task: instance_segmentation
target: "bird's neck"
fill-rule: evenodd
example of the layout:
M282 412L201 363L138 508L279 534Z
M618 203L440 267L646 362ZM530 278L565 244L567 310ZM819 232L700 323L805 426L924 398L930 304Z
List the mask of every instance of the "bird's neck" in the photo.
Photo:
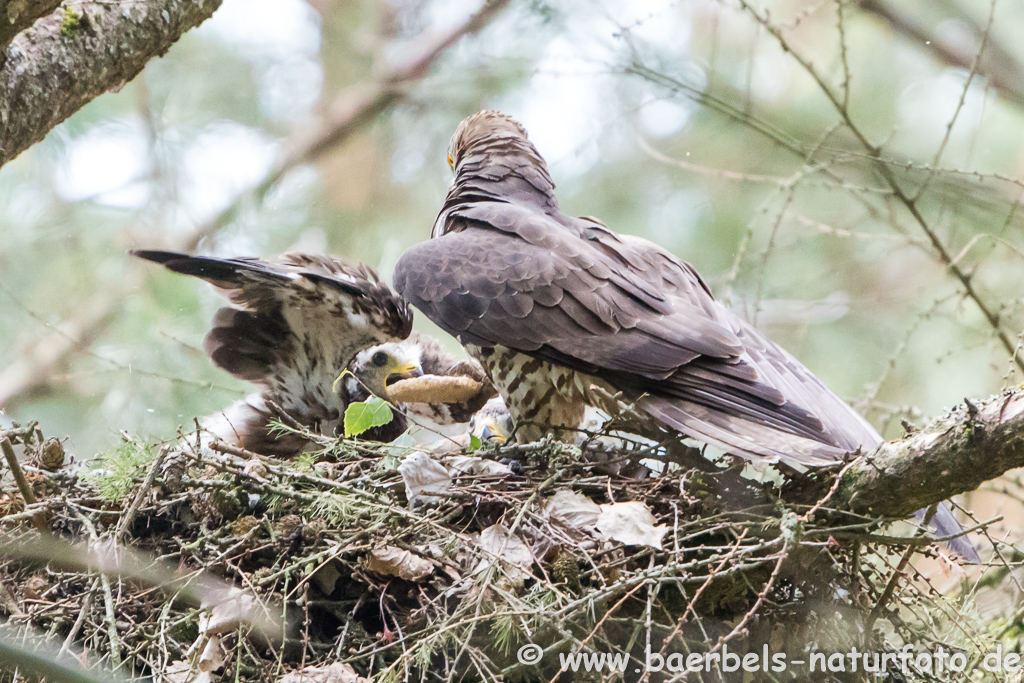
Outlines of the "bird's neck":
M470 150L464 155L458 166L455 180L448 194L446 205L480 201L500 201L531 206L550 214L557 214L559 209L554 193L555 186L543 160L532 146L532 145L506 147L501 150Z

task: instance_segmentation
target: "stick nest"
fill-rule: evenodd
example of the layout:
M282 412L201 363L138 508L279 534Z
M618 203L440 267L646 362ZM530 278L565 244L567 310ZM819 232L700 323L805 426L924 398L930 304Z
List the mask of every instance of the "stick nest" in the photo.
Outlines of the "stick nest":
M566 653L621 654L628 663L627 680L637 680L650 652L669 663L647 680L669 680L689 653L769 653L806 661L810 652L893 651L907 645L916 653L941 646L973 659L996 641L974 609L980 595L1004 585L1010 566L953 597L943 594L903 556L935 570L939 550L922 539L878 535L878 520L831 515L826 504L782 502L778 488L744 477L744 464L725 458L700 470L682 466L677 450L591 435L578 447L552 441L440 453L301 433L322 448L289 462L259 457L196 433L154 448L128 436L117 450L82 468L70 463L53 473L32 464L22 466L40 502L26 509L10 476L0 480L0 610L17 633L65 641L91 665L117 665L127 677L174 681L209 680L237 681L418 680L556 681ZM87 549L123 547L137 559L140 571L100 566ZM32 553L40 521L72 549ZM686 680L738 680L717 662ZM29 464L44 440L26 432L17 444ZM275 620L260 633L252 628L254 610ZM773 680L795 680L808 672L795 664ZM607 670L574 676L589 680L620 678ZM225 608L226 586L247 608ZM935 676L913 671L899 680L934 680ZM535 645L537 657L525 662L517 655ZM1020 632L1013 625L998 636L1007 641ZM966 674L949 674L943 680L969 680ZM822 474L819 494L831 480ZM186 600L185 587L199 593Z

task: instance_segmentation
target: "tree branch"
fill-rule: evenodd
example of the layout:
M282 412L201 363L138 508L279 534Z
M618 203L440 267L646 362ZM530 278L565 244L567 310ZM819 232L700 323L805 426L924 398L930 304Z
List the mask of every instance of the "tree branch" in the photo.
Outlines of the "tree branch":
M5 50L13 38L19 33L30 26L38 19L51 13L61 4L61 0L0 0L0 50ZM4 58L0 54L0 64Z
M1018 352L1017 344L1002 327L999 312L988 304L973 285L970 275L957 265L946 246L923 216L917 203L917 196L909 196L893 173L889 163L882 155L882 148L872 143L854 122L851 113L823 76L807 57L794 50L783 34L781 29L769 21L768 13L759 11L749 0L739 0L740 5L760 24L815 82L841 118L843 123L863 147L878 172L892 189L894 198L905 207L933 245L936 257L959 282L967 296L972 299L991 327L1000 342L1020 369L1024 371L1024 358ZM970 71L976 74L977 62Z
M949 66L970 70L976 56L968 53L949 41L942 39L917 20L899 12L894 7L883 0L859 0L860 8L886 22L893 30L909 39L912 44L930 51L934 57ZM986 78L1001 98L1020 108L1024 108L1024 80L1020 63L1008 50L988 36L989 47L981 57L981 64L978 72ZM958 19L965 22L976 36L981 36L985 32L955 2L945 3L948 9L955 12Z
M887 517L908 517L916 511L954 496L972 490L1012 469L1024 466L1024 388L1017 388L982 402L965 401L965 405L957 408L924 429L899 440L885 444L872 454L863 456L844 471L830 502L830 507Z
M297 141L279 158L263 180L252 189L241 193L222 211L194 231L184 245L184 251L194 251L202 239L209 237L230 223L242 207L261 203L272 188L277 185L286 173L299 165L316 161L393 105L407 98L410 85L425 76L437 59L464 36L477 33L508 4L510 0L487 0L479 11L441 36L433 39L412 59L388 73L369 89L365 83L358 84L337 96L328 108L328 115L315 132L304 139Z
M222 0L134 0L128 3L90 3L50 14L16 37L7 47L3 64L0 68L0 167L43 138L50 130L90 101L109 90L119 88L136 76L151 58L162 55L188 30L202 23L220 6Z

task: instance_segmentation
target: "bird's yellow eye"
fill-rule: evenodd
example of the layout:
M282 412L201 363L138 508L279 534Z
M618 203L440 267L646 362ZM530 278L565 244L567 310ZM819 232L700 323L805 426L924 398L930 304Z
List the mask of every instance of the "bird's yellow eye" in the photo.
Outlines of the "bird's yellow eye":
M447 159L448 163L451 168L454 168L454 163L452 154L449 153Z

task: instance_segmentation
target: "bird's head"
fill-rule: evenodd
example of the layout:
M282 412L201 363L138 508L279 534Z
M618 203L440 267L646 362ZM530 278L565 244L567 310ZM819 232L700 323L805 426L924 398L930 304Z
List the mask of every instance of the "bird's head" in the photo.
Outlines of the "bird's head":
M483 155L483 159L495 156L504 156L515 153L526 153L533 158L534 163L544 166L544 161L528 138L525 128L511 117L494 110L483 110L462 120L450 141L448 151L448 162L453 172L458 173L460 162L470 156Z
M469 430L471 434L476 436L483 442L493 441L498 442L505 442L513 432L513 422L510 413L501 397L496 397L491 399L476 413L470 418Z
M463 204L484 201L509 201L524 205L529 205L551 214L558 212L558 202L554 195L555 186L549 174L546 162L529 139L525 127L510 117L494 110L483 110L464 119L459 125L449 144L447 160L454 174L454 180L448 192L444 206L435 220L431 235L434 239L465 226L465 221L449 221L450 214Z
M390 342L363 350L356 355L349 367L354 378L375 395L386 398L386 388L396 381L423 375L421 364L420 351L415 344L408 342Z

